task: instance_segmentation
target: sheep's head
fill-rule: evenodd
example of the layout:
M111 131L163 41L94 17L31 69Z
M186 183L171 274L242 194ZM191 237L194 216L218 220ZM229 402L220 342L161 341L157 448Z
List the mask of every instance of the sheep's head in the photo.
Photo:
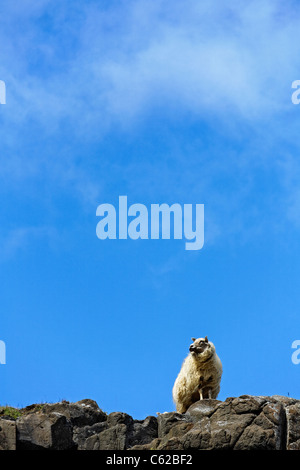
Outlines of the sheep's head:
M192 338L193 343L190 345L189 350L192 356L202 361L202 360L206 360L210 358L213 354L215 350L214 345L210 342L208 340L207 336L204 338Z

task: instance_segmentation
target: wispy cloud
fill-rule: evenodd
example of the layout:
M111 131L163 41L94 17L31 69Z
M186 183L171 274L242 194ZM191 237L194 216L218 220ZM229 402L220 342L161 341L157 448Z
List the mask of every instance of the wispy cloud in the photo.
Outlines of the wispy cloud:
M122 2L104 12L91 1L68 18L69 7L53 7L45 0L38 9L28 2L32 9L23 19L27 33L20 51L18 47L23 36L22 31L10 37L10 26L4 26L1 41L8 52L2 51L2 72L9 78L11 98L23 118L34 117L49 126L56 120L67 118L76 121L76 129L94 121L98 128L105 129L109 123L136 117L154 107L166 105L173 109L184 108L196 114L213 117L224 114L255 119L287 110L290 103L287 99L291 80L297 77L299 66L297 58L300 47L293 41L300 25L299 17L290 14L293 5L275 1L260 2L255 0L247 4L231 2L230 6L219 1L184 4L175 0L171 10L160 0L154 6L148 1L143 0L138 4L129 1L125 6ZM19 14L16 9L8 8L11 21ZM64 42L64 61L60 54L61 42Z
M232 230L240 231L250 219L257 228L257 212L268 212L273 189L267 190L263 204L251 196L260 192L258 174L272 172L278 183L277 189L289 204L291 214L297 197L298 171L290 178L281 179L280 171L286 146L295 141L297 128L286 124L295 118L290 99L292 81L300 77L300 42L295 41L300 27L299 7L296 2L265 1L253 0L244 4L235 0L229 4L219 1L186 2L175 0L171 7L161 0L154 2L147 0L112 3L104 9L95 1L83 3L35 2L26 0L19 9L9 4L3 6L0 61L0 78L7 82L7 106L0 116L3 149L1 171L3 179L38 177L57 179L81 199L95 200L104 181L131 175L132 188L162 188L179 196L180 192L199 197L208 196L213 209L210 215L214 236L222 231L216 220L230 219ZM220 141L224 138L224 151L208 147L200 152L196 142L191 142L187 154L182 156L182 150L158 161L105 162L105 177L99 164L96 178L93 165L84 163L94 158L106 160L100 151L79 160L74 147L101 144L105 136L118 132L119 127L131 130L162 116L174 121L188 117L194 122L204 122ZM33 151L25 146L36 137L38 146ZM66 139L73 144L67 153ZM22 22L22 29L14 28L17 22ZM288 167L296 163L292 158ZM172 159L171 169L167 158ZM42 141L47 143L45 152Z
M198 116L213 118L226 115L242 119L258 119L287 110L290 104L288 98L291 77L297 75L299 63L295 60L299 46L294 44L294 39L300 25L300 20L289 14L292 5L282 6L281 2L259 2L255 0L246 5L236 2L226 4L219 2L201 2L201 6L191 3L182 10L182 2L174 2L174 12L167 11L162 1L159 8L149 8L149 2L142 2L144 8L131 6L131 12L125 16L124 25L118 35L120 40L118 52L114 50L97 67L96 46L94 52L94 69L102 86L102 93L108 114L112 114L117 119L126 119L135 117L156 106L167 106L171 109L186 109ZM144 24L153 26L150 31Z
M53 227L37 227L33 226L31 227L20 227L6 231L6 232L2 230L0 234L1 251L0 260L1 262L8 261L27 248L29 244L38 240L45 240L50 244L52 240L57 239L58 235L56 231Z

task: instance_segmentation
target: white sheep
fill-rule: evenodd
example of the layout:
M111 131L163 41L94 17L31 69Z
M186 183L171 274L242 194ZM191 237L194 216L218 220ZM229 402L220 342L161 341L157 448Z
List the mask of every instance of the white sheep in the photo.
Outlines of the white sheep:
M174 384L172 393L174 402L178 413L185 413L188 407L200 399L209 398L216 399L220 390L220 384L222 373L222 364L216 353L214 344L206 338L192 338L193 343L189 347L190 352L184 361L181 369Z

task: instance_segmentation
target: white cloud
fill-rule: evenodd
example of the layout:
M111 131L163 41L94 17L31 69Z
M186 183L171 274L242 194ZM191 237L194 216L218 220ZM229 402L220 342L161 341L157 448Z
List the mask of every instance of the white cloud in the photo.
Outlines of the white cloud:
M164 17L163 11L155 11L147 20L153 27L151 33L146 28L147 42L144 35L145 18L139 6L139 11L142 16L141 23L128 24L124 32L120 34L120 47L117 54L107 58L99 65L100 76L104 76L107 89L105 96L108 115L112 113L118 119L126 119L139 115L152 107L164 104L170 105L171 109L185 108L196 115L222 116L226 115L246 119L257 119L270 116L275 112L279 113L287 110L290 104L289 93L291 78L297 76L299 65L297 58L299 47L295 41L300 22L293 17L280 21L278 17L283 5L279 2L260 2L256 0L248 6L235 2L233 8L215 1L213 9L207 1L201 2L201 8L195 8L195 3L187 5L181 17ZM182 2L175 2L178 6ZM148 13L146 8L144 15Z
M61 129L67 127L69 141L98 142L109 131L113 131L118 125L135 127L141 118L155 119L156 115L165 115L173 119L187 115L196 120L200 119L214 126L216 133L223 127L243 148L238 156L238 149L225 156L218 156L214 151L210 159L202 152L200 162L195 145L188 154L190 168L185 168L177 155L173 160L179 162L177 170L172 169L172 177L184 180L183 191L189 186L194 195L199 190L208 195L221 212L233 203L237 219L234 225L237 231L243 222L241 212L253 189L251 174L257 165L279 167L285 144L295 142L297 128L286 124L295 117L290 98L292 81L299 78L300 62L300 42L296 40L300 30L300 16L294 13L300 9L294 2L283 3L278 0L254 1L243 3L234 0L230 5L218 0L206 0L190 2L175 0L172 4L160 1L119 2L102 10L97 2L74 3L71 11L65 4L44 1L38 8L29 0L25 3L28 11L21 14L10 5L7 20L2 24L0 62L2 66L0 78L7 82L7 106L1 116L2 122L3 145L12 155L2 163L1 170L5 177L15 175L20 178L41 173L57 177L81 197L88 191L88 201L99 195L93 172L66 151L61 152L45 162L43 151L39 157L33 154L25 160L14 151L20 138L26 139L26 131L35 125L35 132L57 140L62 139ZM158 169L156 162L142 162L142 168L134 161L133 170L146 174L132 184L146 188L152 177L155 187L162 187L169 168L165 160ZM232 194L218 194L215 182L226 175L228 189L231 171L240 180ZM277 189L284 192L284 196L290 205L299 179L289 178ZM107 160L105 178L118 178L122 172L130 174L132 169L131 163L117 171L118 161L113 168ZM14 19L23 20L23 28L13 31ZM221 232L214 218L215 233Z
M278 1L253 1L246 5L236 2L227 5L218 1L186 2L174 1L171 8L159 1L154 4L144 0L138 3L133 2L103 11L94 4L83 6L80 18L75 17L73 26L59 9L51 9L48 2L43 2L43 7L53 21L57 16L56 35L41 33L39 19L42 14L41 8L24 18L26 35L21 50L17 49L23 32L16 33L17 38L9 36L11 32L7 26L8 34L2 33L1 42L9 52L9 56L2 52L12 102L19 111L16 119L32 117L51 129L62 119L69 119L76 125L78 130L94 126L105 130L110 123L118 121L126 123L130 118L135 118L155 107L175 109L186 109L196 115L222 116L229 115L244 119L257 119L287 110L290 104L289 91L291 81L297 78L299 67L299 42L295 41L300 25L299 17L288 15L292 8L292 4L283 5ZM65 50L65 68L60 57L60 43L63 39ZM64 29L67 25L71 39L66 39ZM41 62L32 69L34 57Z

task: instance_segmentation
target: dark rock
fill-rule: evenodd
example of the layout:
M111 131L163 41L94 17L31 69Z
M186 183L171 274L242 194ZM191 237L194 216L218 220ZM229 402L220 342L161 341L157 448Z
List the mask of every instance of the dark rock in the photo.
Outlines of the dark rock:
M74 442L77 446L78 451L79 450L86 450L86 446L87 440L88 438L96 435L108 428L108 424L105 420L104 422L96 423L90 426L79 427L75 427L73 431L73 438Z
M0 450L16 450L16 424L14 420L4 418L0 418Z
M126 424L116 424L115 426L109 427L103 431L95 435L88 438L86 442L86 450L126 450L127 432L127 428Z
M261 407L260 412L254 419L250 425L246 427L246 428L240 436L234 447L237 450L283 450L284 448L286 424L286 419L282 403L277 403L267 402Z
M286 435L286 442L287 450L300 450L300 402L294 403L285 407L286 415L287 426Z
M134 421L133 425L130 430L127 442L127 447L131 447L135 445L145 445L151 443L158 435L158 425L157 418L153 416L148 416L145 420L141 422L136 420Z
M210 416L214 411L216 407L219 403L222 403L218 400L212 399L204 399L196 402L190 406L186 412L186 415L190 416L194 420L198 420L204 417L205 416Z
M195 403L183 414L168 412L160 414L156 417L150 415L143 420L134 420L128 413L116 412L105 414L93 400L84 400L74 403L64 401L55 404L33 405L19 411L15 418L1 416L0 421L0 450L41 450L162 450L167 451L176 450L279 450L283 449L300 450L300 400L275 395L270 397L245 395L238 397L231 397L223 401L206 399Z
M146 445L153 441L157 436L157 419L151 415L142 421L134 420L130 416L125 413L115 412L108 416L107 422L102 423L103 427L101 430L97 429L95 425L93 427L85 428L84 432L87 438L84 443L81 434L79 439L77 438L79 445L79 449L90 450L122 450L129 449L136 445Z
M125 413L121 412L113 412L108 415L107 420L109 426L114 426L118 424L123 424L127 426L133 424L133 418L129 415Z
M70 421L73 426L80 426L93 425L93 424L105 421L107 419L107 415L100 409L95 401L91 400L83 400L73 403L65 402L61 402L53 404L45 404L41 409L42 413L47 414L54 412L60 413L66 417Z
M158 437L161 438L165 437L173 427L178 425L179 423L184 422L190 422L193 420L192 419L189 415L185 414L180 414L176 412L168 412L160 414L159 414L157 418L158 424Z
M130 448L130 450L156 450L158 447L162 439L156 438L154 440L147 444L138 444Z
M269 397L260 397L244 396L237 398L230 398L223 402L215 400L204 400L197 402L190 407L186 414L168 413L163 414L158 417L158 432L159 442L155 441L155 448L159 450L170 450L174 449L181 450L222 450L243 449L247 450L266 449L284 449L286 421L283 404Z
M65 416L59 413L55 412L48 414L39 412L35 413L29 414L17 419L17 450L41 450L45 449L52 450L68 450L75 447L72 437L73 433L72 426Z

